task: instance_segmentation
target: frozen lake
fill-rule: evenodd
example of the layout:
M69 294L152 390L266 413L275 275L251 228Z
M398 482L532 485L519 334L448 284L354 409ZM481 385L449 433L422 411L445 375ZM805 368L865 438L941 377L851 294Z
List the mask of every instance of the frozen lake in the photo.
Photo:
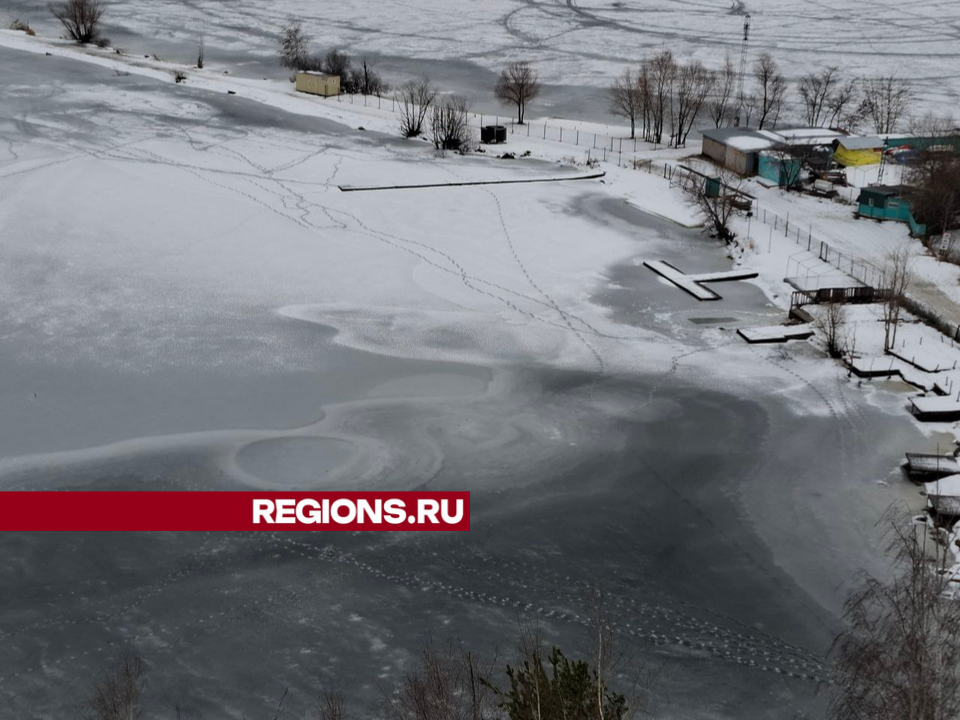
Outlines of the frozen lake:
M396 82L427 72L442 86L469 96L479 111L496 112L492 91L496 74L505 62L520 59L536 62L546 86L542 100L531 108L531 117L554 116L609 122L607 89L611 79L646 56L667 47L679 57L696 57L714 69L722 66L726 54L739 61L744 13L752 13L750 63L764 50L772 53L792 81L811 69L837 64L847 77L890 73L909 79L918 106L944 114L960 100L960 51L960 5L950 0L912 0L908 6L883 0L821 2L817 0L514 0L411 0L401 3L354 0L321 6L309 0L180 0L158 3L147 0L129 0L109 6L105 31L118 47L184 62L195 59L198 35L205 36L208 58L254 76L282 77L274 61L277 31L289 16L301 17L318 53L338 48L379 60L381 70ZM60 34L43 0L4 0L6 15L22 17L43 33ZM800 102L793 91L788 103Z
M859 386L803 345L786 354L740 344L729 328L778 315L755 286L718 286L727 299L704 308L638 265L651 257L705 272L730 266L717 243L633 211L607 186L582 183L370 195L337 192L336 184L395 177L418 180L542 176L546 163L499 166L485 158L436 158L427 148L254 104L56 58L0 50L0 225L3 229L0 288L0 488L223 489L266 487L472 490L472 531L464 537L378 534L6 534L0 537L0 705L21 719L62 717L119 649L136 645L150 662L150 700L164 711L180 696L210 717L261 717L289 686L293 718L307 708L320 684L342 688L357 714L411 663L423 633L455 634L479 649L510 648L518 615L541 617L548 637L572 650L583 646L583 595L592 584L608 589L623 645L666 667L666 715L687 718L788 718L823 707L816 693L847 581L860 566L882 571L874 524L890 502L914 495L897 478L902 450L921 441L895 394Z

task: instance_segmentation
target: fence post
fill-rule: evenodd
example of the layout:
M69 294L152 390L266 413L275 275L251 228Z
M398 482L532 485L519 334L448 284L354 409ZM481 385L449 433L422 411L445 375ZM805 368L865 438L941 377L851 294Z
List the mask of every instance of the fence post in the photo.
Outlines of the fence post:
M597 137L595 132L594 134L593 147L593 149L596 149L596 141Z
M562 126L561 125L559 130L560 134L560 141L562 144L563 140L562 134L563 130Z
M604 146L603 151L603 161L606 162L606 149Z

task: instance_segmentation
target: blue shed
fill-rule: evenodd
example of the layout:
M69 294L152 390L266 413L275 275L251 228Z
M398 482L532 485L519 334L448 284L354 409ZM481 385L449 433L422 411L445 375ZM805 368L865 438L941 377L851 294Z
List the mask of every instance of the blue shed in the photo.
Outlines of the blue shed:
M904 195L904 188L897 186L873 186L861 189L858 199L858 216L881 220L892 220L908 223L912 235L923 238L926 234L926 225L917 222L912 213L912 204L909 198Z
M762 177L777 183L780 187L791 187L800 181L802 162L799 158L780 152L763 151L759 154L758 165L758 175Z

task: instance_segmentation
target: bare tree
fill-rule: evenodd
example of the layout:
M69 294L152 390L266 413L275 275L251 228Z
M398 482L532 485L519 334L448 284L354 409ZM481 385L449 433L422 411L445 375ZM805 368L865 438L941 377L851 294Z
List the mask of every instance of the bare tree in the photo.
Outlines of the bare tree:
M325 54L321 63L321 68L322 72L331 75L339 76L341 80L341 87L348 93L353 93L357 91L353 86L351 71L351 59L349 55L338 50L334 49Z
M780 114L787 87L786 81L779 69L779 65L769 53L764 52L759 57L754 67L754 75L756 83L756 98L758 105L758 128L763 129L765 125L770 126L775 126Z
M407 82L400 87L396 94L400 118L400 132L405 137L418 137L424 132L424 124L438 93L432 86L428 78L424 77L417 80Z
M710 118L717 129L729 123L731 113L735 110L734 104L737 85L737 71L729 55L726 55L723 67L715 74L713 99L707 104Z
M830 714L832 720L951 720L960 714L960 602L943 597L951 580L946 570L948 550L929 537L928 526L915 524L907 511L894 508L886 515L891 527L889 550L895 560L896 570L891 580L881 580L862 573L859 588L850 595L843 610L847 628L834 642Z
M895 132L906 112L910 98L910 89L904 80L893 75L862 79L863 97L862 103L865 116L871 120L877 133L883 135Z
M423 641L417 668L406 674L396 692L383 692L383 712L388 720L485 720L496 717L494 689L484 680L492 676L498 658L483 658L460 642L440 644L429 637Z
M912 208L914 215L927 225L928 236L943 233L956 227L960 221L960 160L950 151L927 150L921 152L919 160L906 168L905 179L912 188Z
M329 690L322 690L319 698L315 716L315 720L345 720L347 716L344 699L341 693Z
M815 318L815 327L823 337L827 352L830 357L836 359L841 358L847 353L846 321L847 323L846 310L843 304L831 302L819 308Z
M709 180L697 178L685 188L689 197L705 217L713 234L728 243L732 242L736 236L730 226L730 222L742 200L741 187L744 181L742 177L725 169L720 169L716 178Z
M648 126L648 141L662 144L665 125L670 113L670 106L673 95L673 85L677 69L672 52L665 50L644 62L648 87L650 122Z
M203 69L204 65L205 43L203 35L200 35L198 42L198 52L197 69Z
M141 698L145 680L145 668L142 657L137 654L124 654L120 659L116 667L106 672L100 681L95 684L91 695L80 707L80 716L86 720L139 720L142 715L142 707Z
M858 126L862 118L858 101L859 95L859 87L857 79L852 79L844 83L838 83L827 101L827 108L829 112L829 127L851 130Z
M677 67L675 87L671 104L672 109L671 118L673 144L678 147L685 145L685 141L713 87L714 77L698 59Z
M82 44L92 43L98 39L100 30L100 22L105 11L98 0L65 0L60 4L51 7L51 11L64 27L70 39Z
M359 66L351 70L351 82L354 92L366 95L382 96L390 88L375 69L375 64L366 58L362 58Z
M431 108L430 126L432 142L438 151L452 150L457 151L463 151L467 149L471 138L471 133L469 125L469 102L461 96L445 96L442 100L435 102Z
M283 28L278 43L277 55L280 66L294 71L307 69L310 59L308 50L309 40L302 29L302 21L297 18L291 18Z
M638 119L642 120L646 95L640 81L639 75L634 75L630 69L626 69L619 77L614 80L610 87L611 101L611 113L626 118L630 123L630 139L636 138L636 124Z
M527 105L539 96L541 88L537 71L526 62L514 62L507 66L501 73L495 87L495 96L503 105L514 105L517 109L518 124L523 124Z
M912 279L911 258L910 250L908 244L903 244L888 254L883 267L881 281L883 288L889 293L883 304L884 336L884 351L889 350L895 346L897 330L900 320L904 301Z
M931 139L944 138L957 132L959 127L952 115L938 115L928 110L923 116L910 116L908 128L911 135Z
M837 86L840 82L839 71L836 66L829 66L819 71L813 71L801 77L799 88L799 92L803 105L805 122L809 127L820 127L829 118L829 104Z

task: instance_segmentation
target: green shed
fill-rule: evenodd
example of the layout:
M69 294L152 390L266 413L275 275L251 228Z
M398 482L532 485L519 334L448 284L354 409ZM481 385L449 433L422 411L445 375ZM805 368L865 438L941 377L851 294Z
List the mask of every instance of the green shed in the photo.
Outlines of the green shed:
M909 189L898 186L872 186L861 189L858 199L858 216L881 220L891 220L908 223L911 234L918 237L924 237L926 233L926 225L917 222L912 213L912 204L908 196Z

